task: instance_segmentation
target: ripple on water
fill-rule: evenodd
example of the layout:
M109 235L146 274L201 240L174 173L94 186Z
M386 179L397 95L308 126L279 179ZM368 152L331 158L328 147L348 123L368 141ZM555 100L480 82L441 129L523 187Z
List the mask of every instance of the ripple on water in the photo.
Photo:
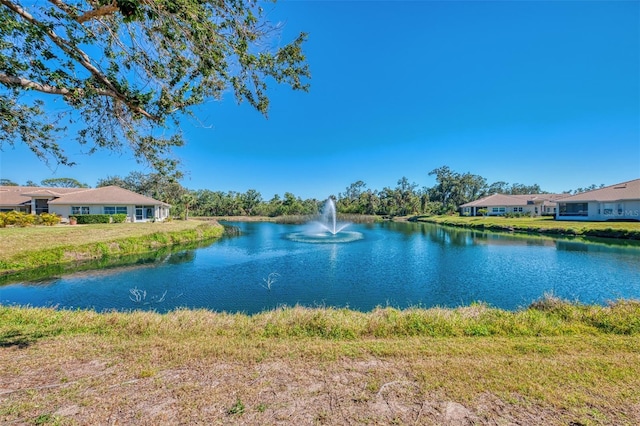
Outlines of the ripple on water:
M335 234L328 232L296 232L284 235L286 239L297 242L319 244L324 244L347 243L363 239L363 234L355 231L342 231Z

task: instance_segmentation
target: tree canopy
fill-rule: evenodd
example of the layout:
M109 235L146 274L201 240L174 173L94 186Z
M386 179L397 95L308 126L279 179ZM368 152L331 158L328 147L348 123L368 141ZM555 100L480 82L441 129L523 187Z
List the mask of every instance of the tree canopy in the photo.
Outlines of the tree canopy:
M186 115L193 114L193 107L211 99L220 99L227 90L233 92L238 102L246 101L266 116L268 108L267 83L272 82L287 84L296 90L306 90L309 71L302 49L307 34L301 33L291 42L282 46L275 45L278 28L265 21L263 11L255 0L51 0L35 2L24 0L0 0L0 147L23 142L41 159L67 165L73 164L58 141L69 133L91 153L98 149L119 150L128 145L138 160L149 164L159 171L175 171L177 163L171 149L184 143L177 122ZM60 99L53 109L50 101Z
M41 181L41 185L47 187L54 187L77 188L88 188L88 185L77 180L73 178L62 177L60 178L53 178L45 179Z
M146 174L134 171L124 177L116 176L109 176L103 179L98 180L96 187L101 187L113 185L171 204L176 204L188 190L184 188L176 180L159 173L154 173Z
M19 186L18 183L6 178L1 178L0 181L0 186Z

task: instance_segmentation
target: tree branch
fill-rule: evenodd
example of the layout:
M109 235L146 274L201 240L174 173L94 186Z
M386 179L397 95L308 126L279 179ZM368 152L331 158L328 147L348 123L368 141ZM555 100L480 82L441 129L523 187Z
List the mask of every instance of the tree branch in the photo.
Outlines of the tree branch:
M119 10L115 2L111 4L100 7L97 9L86 12L82 15L77 18L76 21L81 24L92 19L112 14Z
M125 94L121 93L105 75L91 63L90 57L83 51L70 43L66 40L60 37L47 26L41 23L25 10L18 5L9 0L0 0L0 4L4 5L30 23L43 29L51 40L66 53L76 60L95 77L109 89L104 94L120 100L125 104L133 111L140 114L149 119L157 122L159 119L140 107L135 105L129 100ZM16 77L6 76L10 79ZM42 88L47 85L41 85Z
M76 94L83 96L86 90L79 88L71 89L58 87L40 83L20 77L10 76L0 72L0 83L7 85L17 85L24 88L33 89L48 94L67 96L72 96ZM107 96L121 101L127 104L128 107L137 112L152 120L156 120L156 117L150 114L144 110L138 107L130 105L121 99L121 94L108 90L97 88L93 89L98 96Z
M65 12L77 22L81 24L92 19L112 14L119 10L116 1L114 1L110 4L98 7L97 9L90 10L83 13L76 8L71 7L61 0L47 0L60 9Z
M72 95L73 91L66 88L61 88L44 84L43 84L19 77L10 76L0 72L0 83L3 83L7 85L17 85L22 87L36 90L44 93L51 94L66 96ZM107 94L105 93L99 93L102 94Z

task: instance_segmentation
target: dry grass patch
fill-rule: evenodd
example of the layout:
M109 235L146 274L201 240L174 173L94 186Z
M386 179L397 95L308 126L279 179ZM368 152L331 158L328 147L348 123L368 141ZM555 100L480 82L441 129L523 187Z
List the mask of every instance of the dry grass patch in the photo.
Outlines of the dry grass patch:
M620 302L605 308L547 302L533 309L510 313L479 305L453 310L378 310L368 313L328 309L282 309L253 316L182 310L163 315L147 312L97 314L89 311L62 311L0 307L0 423L35 424L152 424L175 423L234 424L579 424L640 424L640 332L633 324L638 315L638 302ZM470 333L468 327L481 324L496 334L490 337ZM416 320L450 325L433 329L416 327ZM525 318L533 334L513 326Z
M345 342L314 338L280 339L229 339L225 337L170 339L151 336L127 340L88 335L75 335L43 340L25 348L7 347L0 349L0 422L32 423L43 415L61 424L154 424L180 422L216 424L490 424L502 423L539 424L636 424L638 420L640 350L630 337L600 340L596 337L499 339L477 338L447 338L369 339ZM521 349L542 345L550 349L543 353ZM384 355L377 349L385 346Z

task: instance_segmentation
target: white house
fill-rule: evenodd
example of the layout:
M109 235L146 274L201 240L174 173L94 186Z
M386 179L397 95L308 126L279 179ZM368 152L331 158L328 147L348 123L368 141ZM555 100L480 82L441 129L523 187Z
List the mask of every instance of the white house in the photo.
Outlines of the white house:
M640 179L636 179L631 181L621 183L594 190L581 193L564 198L560 201L556 219L563 220L601 221L614 220L633 220L640 221Z
M519 195L493 194L465 204L459 207L461 214L475 216L480 215L479 211L486 208L486 214L491 216L502 215L509 213L517 213L535 216L546 215L555 215L557 206L556 201L566 196L566 194L535 194Z
M109 186L97 188L50 188L34 187L0 186L0 211L7 211L16 210L35 214L46 213L55 213L66 219L73 215L92 214L126 214L128 222L143 222L156 220L161 221L166 219L169 215L169 204L150 198L116 186Z

